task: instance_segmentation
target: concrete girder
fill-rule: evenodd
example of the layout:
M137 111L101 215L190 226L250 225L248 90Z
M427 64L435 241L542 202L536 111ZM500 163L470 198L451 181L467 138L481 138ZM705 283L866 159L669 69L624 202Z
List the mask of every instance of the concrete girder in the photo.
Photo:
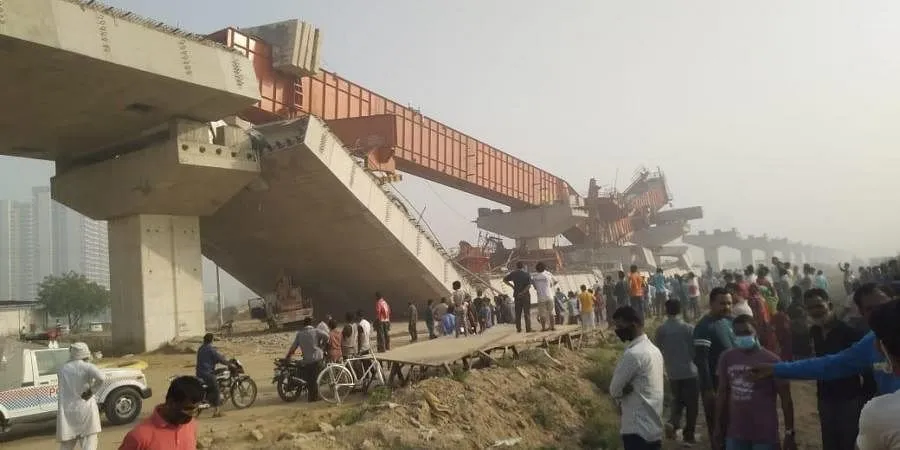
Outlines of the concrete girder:
M680 208L668 209L656 212L650 219L652 224L662 224L672 222L686 222L692 220L698 220L703 218L703 212L702 207L696 206L697 207Z
M587 218L587 212L582 209L560 204L523 209L506 212L491 212L479 215L476 222L479 228L499 234L503 236L515 239L543 237L554 237L573 227L581 220Z
M385 186L358 164L322 121L313 116L263 125L254 129L269 145L261 154L261 181L242 191L211 216L201 218L203 253L255 292L262 295L273 291L278 274L290 276L305 298L310 298L317 314L341 316L346 312L371 307L374 293L379 291L396 304L410 300L417 302L448 296L451 282L458 280L466 284L465 278L453 265L448 254Z
M131 141L157 126L164 127L172 117L184 117L199 121L214 121L251 106L259 100L259 88L251 60L217 44L99 4L62 0L4 0L0 36L0 84L0 101L5 107L0 109L0 154L65 162L88 158L105 159L108 147Z
M630 240L634 244L650 248L657 248L682 237L688 232L690 227L686 223L680 222L671 223L653 226L648 228L640 229L634 231Z

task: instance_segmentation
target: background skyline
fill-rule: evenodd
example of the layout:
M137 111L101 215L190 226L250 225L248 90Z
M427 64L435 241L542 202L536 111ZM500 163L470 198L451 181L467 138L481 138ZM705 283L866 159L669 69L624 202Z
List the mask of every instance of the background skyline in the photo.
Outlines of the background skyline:
M894 213L881 205L898 159L890 147L900 139L900 130L890 124L900 118L896 77L900 70L900 28L900 4L893 2L798 1L791 4L651 1L629 2L574 1L558 5L527 1L433 3L395 0L378 2L272 1L248 2L197 0L191 2L118 0L105 2L203 34L231 25L248 26L300 17L322 29L324 67L562 177L584 194L589 178L623 188L639 165L664 169L677 207L702 205L706 218L692 223L693 230L738 228L744 234L764 234L850 250L862 256L888 255L900 248L900 237L888 230ZM493 207L490 202L405 175L398 187L449 248L477 237L473 220L479 207ZM36 185L46 185L53 170L50 163L4 158L0 160L0 198L21 199Z

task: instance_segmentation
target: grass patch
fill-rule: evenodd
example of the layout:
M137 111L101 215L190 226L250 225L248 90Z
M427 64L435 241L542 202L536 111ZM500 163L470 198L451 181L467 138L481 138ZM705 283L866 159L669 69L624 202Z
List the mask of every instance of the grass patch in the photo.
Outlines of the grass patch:
M451 378L457 382L464 383L469 376L470 372L459 367L453 367Z
M605 414L599 412L594 414L585 421L584 428L580 440L582 447L588 449L616 449L621 447L621 439L619 433L618 415L611 411Z
M385 402L390 400L392 393L391 389L385 386L377 386L370 391L366 400L366 403L372 405L377 405Z
M334 426L340 425L349 426L354 424L360 421L363 417L367 409L363 406L354 408L348 409L342 412L332 423Z
M591 363L588 368L584 370L583 377L591 381L603 392L608 394L609 387L615 367L618 354L614 350L607 348L599 348L590 352L587 356Z

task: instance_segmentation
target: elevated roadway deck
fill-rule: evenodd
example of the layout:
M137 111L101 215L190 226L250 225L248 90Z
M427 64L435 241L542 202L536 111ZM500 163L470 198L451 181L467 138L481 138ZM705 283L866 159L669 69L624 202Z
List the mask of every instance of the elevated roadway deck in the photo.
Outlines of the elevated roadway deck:
M312 300L317 313L340 316L349 311L373 309L375 292L379 291L399 310L408 300L421 303L430 298L437 299L448 294L451 282L464 279L453 266L446 251L409 216L402 204L352 157L321 120L313 117L273 123L254 129L265 137L266 145L260 153L261 171L260 178L230 200L213 215L201 218L202 253L259 294L272 291L277 277L284 271Z

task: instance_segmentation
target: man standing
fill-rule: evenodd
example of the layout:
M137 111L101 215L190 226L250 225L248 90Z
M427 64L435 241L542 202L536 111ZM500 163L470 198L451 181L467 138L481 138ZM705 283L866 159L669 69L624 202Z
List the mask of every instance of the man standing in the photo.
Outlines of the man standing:
M717 369L721 354L734 346L734 335L730 320L732 301L731 294L723 287L712 288L710 295L710 312L700 319L694 329L694 360L698 373L698 380L703 403L704 416L706 420L710 440L715 432L715 422L716 394L719 383Z
M635 265L631 265L628 277L628 289L630 302L629 304L642 318L645 317L644 304L645 285L643 277L638 272L638 267Z
M448 302L446 298L441 298L440 302L433 307L432 312L433 319L437 325L438 331L437 335L444 335L443 320L444 316L448 313L449 307Z
M467 294L461 290L461 281L454 281L452 284L452 289L451 298L453 305L456 318L456 328L454 334L457 338L459 335L459 328L462 327L464 335L468 337L470 324L468 322L467 299L468 301Z
M389 334L390 328L390 307L379 291L375 293L376 300L375 311L376 311L375 326L378 352L384 352L390 349L390 338Z
M417 341L418 337L417 327L418 317L418 312L416 306L411 300L408 304L408 313L409 317L408 322L408 331L410 335L410 342L413 343Z
M359 355L365 355L371 353L371 335L373 328L372 324L365 318L362 310L357 310L357 327L358 342L357 347Z
M672 397L672 403L670 409L671 416L666 426L667 439L674 439L680 429L682 413L686 411L686 419L684 428L682 432L682 439L685 444L696 444L695 433L699 407L699 387L697 377L697 369L694 363L694 353L693 326L685 322L681 317L681 303L676 300L668 300L665 304L667 319L657 330L654 341L662 352Z
M616 365L609 388L610 396L620 405L621 415L620 433L622 437L624 450L660 450L663 433L663 425L662 421L664 386L664 364L663 357L659 350L644 333L643 318L632 307L620 307L614 314L615 334L627 345Z
M817 382L817 397L821 429L822 445L823 450L855 450L858 422L863 406L874 396L875 390L874 380L870 371L861 376L856 374L834 380ZM832 310L827 292L819 288L814 288L804 293L804 304L808 316L813 325L810 330L814 353L818 357L838 353L852 346L862 338L864 334L836 317Z
M776 399L780 397L784 424L784 450L794 450L794 414L789 382L775 379L755 380L751 375L751 367L761 363L770 363L778 361L778 356L760 346L753 323L754 319L746 314L734 319L735 348L729 349L721 355L717 369L719 381L716 408L716 427L712 443L714 449L743 450L780 450L779 427Z
M856 443L858 450L886 450L900 448L900 422L897 418L900 414L900 393L895 393L883 395L872 400L863 408L859 421L859 434ZM878 351L884 354L886 362L885 369L890 371L895 376L900 376L900 329L897 325L900 321L900 301L894 300L878 308L872 319L870 324L878 343Z
M520 261L516 263L516 270L509 273L503 279L504 284L512 288L515 308L516 331L521 333L523 317L524 315L525 329L526 332L532 332L530 308L531 304L530 292L531 282L531 277L524 269L524 264Z
M217 364L228 365L228 361L212 344L214 335L211 333L206 333L203 338L203 343L197 351L195 373L207 386L207 400L213 408L213 417L220 417L221 397L215 377L215 369Z
M587 331L593 330L594 324L594 319L593 308L594 298L588 291L586 285L580 285L580 292L578 295L581 324L582 330Z
M303 327L296 333L295 338L285 358L289 360L297 349L300 349L302 357L300 369L304 380L307 384L308 398L308 402L314 402L319 400L317 381L317 377L324 357L324 353L321 344L329 339L329 334L317 328L312 327L312 319L308 317L303 320Z
M657 268L656 272L650 279L650 283L654 288L655 292L653 302L653 315L659 317L663 315L664 309L664 305L668 296L668 291L666 287L666 281L662 268Z
M91 354L87 345L81 342L77 342L72 344L69 350L71 359L60 367L58 374L58 407L56 431L61 450L74 450L77 444L83 450L96 450L98 446L98 435L101 430L101 425L98 406L94 394L94 390L100 388L104 382L105 378L102 372L95 366L89 362Z
M428 299L427 304L426 310L424 315L424 319L427 330L428 331L429 339L433 339L437 337L435 333L435 321L433 309L434 303L434 299Z
M546 268L544 262L538 262L535 267L536 271L531 277L531 282L537 292L538 302L538 314L541 319L541 330L545 331L549 328L550 331L555 331L553 295L552 289L558 282Z
M171 382L165 398L165 403L156 407L151 416L134 427L124 438L118 450L195 450L197 445L197 422L193 419L199 411L199 406L204 397L203 386L198 378L187 376L181 376Z
M556 322L557 325L564 325L564 321L563 319L566 315L566 302L567 298L565 293L563 293L561 289L557 286L554 297L554 301Z
M342 332L342 346L341 351L343 356L347 358L355 356L358 352L359 336L359 327L352 313L348 312L345 317L347 320Z
M623 306L628 306L629 300L627 283L626 282L626 276L625 272L620 270L617 274L618 276L618 280L615 285L614 290L617 305L616 309Z

